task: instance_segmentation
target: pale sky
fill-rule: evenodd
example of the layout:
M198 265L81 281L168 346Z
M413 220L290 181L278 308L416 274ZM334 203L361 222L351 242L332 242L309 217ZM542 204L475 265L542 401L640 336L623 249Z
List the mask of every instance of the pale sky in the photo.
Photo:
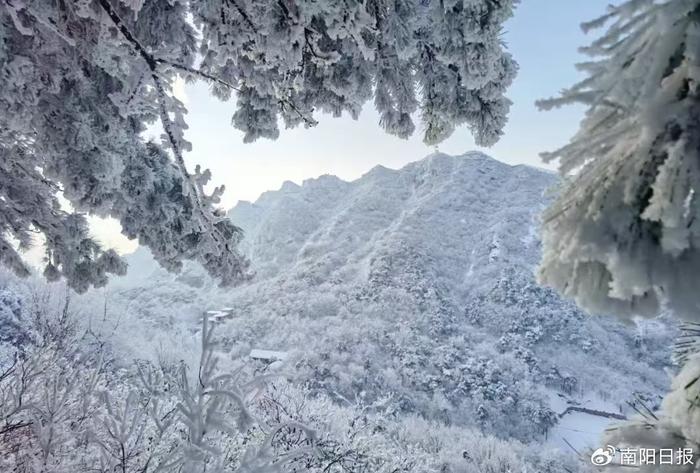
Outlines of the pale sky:
M189 111L187 118L189 126L186 137L193 145L193 151L185 157L192 170L197 163L212 170L214 184L226 184L223 207L230 208L239 200L255 200L263 191L279 189L286 179L297 183L325 174L333 174L345 180L356 179L376 165L397 168L422 158L436 149L422 144L419 133L407 140L388 135L378 127L378 116L369 102L357 122L348 117L334 118L328 115L318 115L319 125L311 129L282 130L277 141L261 140L251 144L243 144L243 134L230 125L234 102L221 102L210 96L206 84L186 85L179 95L183 94ZM534 105L535 100L556 95L558 91L573 84L580 76L573 65L583 59L576 49L590 41L580 30L579 24L603 14L610 0L523 0L512 18L505 26L504 40L521 68L507 95L513 102L504 136L498 144L482 151L506 163L547 167L539 160L538 153L562 146L576 130L582 115L581 107L572 107L546 112L539 112ZM120 235L118 223L93 219L94 234L105 244L127 253L137 246ZM437 149L449 154L460 154L477 149L467 128L460 128Z

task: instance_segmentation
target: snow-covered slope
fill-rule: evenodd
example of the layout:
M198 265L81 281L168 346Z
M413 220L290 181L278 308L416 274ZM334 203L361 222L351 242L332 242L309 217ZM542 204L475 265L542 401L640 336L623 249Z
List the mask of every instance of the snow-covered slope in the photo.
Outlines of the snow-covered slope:
M666 347L671 332L661 325L653 331L623 326L608 318L585 316L571 304L535 284L532 273L540 254L536 218L546 202L547 190L557 183L555 175L528 166L508 166L475 151L459 157L435 154L396 171L378 166L353 183L329 175L306 181L301 186L286 182L280 190L265 193L254 203L242 202L229 212L233 221L247 232L242 248L249 255L256 277L235 289L216 289L201 271L189 266L179 277L160 271L141 254L131 260L130 276L112 285L115 297L129 300L133 308L157 326L175 319L195 322L206 308L233 307L235 315L221 324L233 353L245 355L254 349L289 353L287 370L310 389L329 393L338 403L359 403L395 416L409 411L454 425L473 425L500 436L531 440L541 439L546 432L564 436L576 426L558 417L569 405L590 406L616 414L637 394L653 404L666 383ZM138 289L131 284L137 275Z
M342 264L326 263L329 273L340 272L348 275L350 265L359 278L368 277L361 270L368 270L379 258L397 251L404 244L435 257L434 266L456 291L464 288L465 271L470 267L488 263L479 259L491 253L496 257L501 240L505 244L504 251L512 250L511 259L533 262L537 255L533 217L541 210L543 190L555 182L554 175L526 166L511 167L479 153L470 153L460 157L436 154L397 171L377 166L356 182L348 183L330 175L306 181L301 187L288 182L278 191L264 193L256 203L240 203L230 213L231 218L246 230L244 248L260 276L266 277L316 266L331 255L343 255ZM505 236L514 229L527 240L524 245L516 237L513 241Z

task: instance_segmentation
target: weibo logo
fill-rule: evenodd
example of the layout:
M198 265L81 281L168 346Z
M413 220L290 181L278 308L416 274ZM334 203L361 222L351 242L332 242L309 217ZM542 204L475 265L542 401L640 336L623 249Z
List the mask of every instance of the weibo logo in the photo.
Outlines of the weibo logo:
M608 445L605 449L601 448L596 449L591 456L591 461L593 465L600 466L604 466L610 464L612 461L616 451L615 447Z

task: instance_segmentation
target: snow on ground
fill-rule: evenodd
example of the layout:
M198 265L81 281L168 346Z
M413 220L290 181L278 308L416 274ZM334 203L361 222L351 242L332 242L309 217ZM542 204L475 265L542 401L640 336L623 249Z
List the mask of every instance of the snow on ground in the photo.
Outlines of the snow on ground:
M583 412L572 411L561 416L559 422L548 432L545 444L563 451L574 451L582 454L600 447L602 433L610 426L621 421ZM578 400L575 405L609 413L619 413L619 404L604 400L594 395L590 395ZM551 393L550 406L557 412L562 415L571 404L567 401L567 397L556 393Z

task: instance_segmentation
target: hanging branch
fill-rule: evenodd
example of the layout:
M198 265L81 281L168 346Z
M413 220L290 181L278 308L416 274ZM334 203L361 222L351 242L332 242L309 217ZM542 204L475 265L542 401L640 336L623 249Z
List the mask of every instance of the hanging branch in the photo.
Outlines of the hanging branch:
M217 83L238 90L234 85L207 73L163 59L158 58L149 53L146 49L131 32L115 10L109 0L98 0L101 6L117 29L138 54L142 57L150 72L158 98L159 115L166 136L169 142L177 165L183 177L186 193L192 196L196 213L212 239L215 246L229 254L235 254L228 238L219 227L212 214L205 211L206 198L199 182L196 182L188 171L184 159L180 139L176 136L175 125L170 117L167 105L168 96L158 69L159 64L168 65ZM312 119L308 119L297 109L295 105L279 99L281 103L286 103L301 116L307 124L317 124ZM243 276L243 270L239 268L238 275ZM237 265L243 267L246 265Z
M183 173L189 180L190 176L186 168L182 155L179 143L176 139L172 130L172 122L168 114L165 103L166 95L161 79L158 75L157 66L159 62L153 55L149 53L130 31L121 19L108 0L98 0L101 6L106 13L125 39L129 42L137 53L144 59L150 70L158 96L160 116L165 132L169 140L178 165ZM199 196L194 188L199 205ZM190 182L190 187L193 187Z
M158 64L165 64L227 87L233 90L241 92L239 88L229 82L200 70L157 57L150 54L131 32L121 19L108 0L98 0L102 7L123 36L134 48L144 60L147 64L152 73L156 73ZM317 121L312 118L307 116L292 102L288 99L283 97L277 97L278 101L292 110L309 126L313 126L317 125ZM254 26L248 16L243 13L241 13L253 29ZM238 12L243 12L239 8ZM154 77L154 81L159 80Z
M98 0L101 6L122 35L132 46L144 60L150 70L151 74L158 97L159 113L164 130L172 149L175 160L183 176L187 191L193 196L195 203L194 210L206 225L216 245L228 251L232 250L229 240L221 231L213 220L211 214L205 211L204 199L199 185L194 182L186 167L179 140L175 135L173 123L169 115L166 104L167 98L161 77L159 76L157 68L159 60L149 53L130 31L121 19L108 0Z
M245 11L238 3L233 0L225 0L226 4L233 7L244 20L247 25L254 34L258 32L256 27L249 16Z
M156 62L160 64L164 64L194 75L198 76L203 79L211 81L224 86L238 92L241 92L241 88L231 83L220 78L200 70L164 59L160 58L155 58ZM319 123L311 117L305 115L291 100L280 97L276 97L280 105L288 107L298 115L307 126L314 126Z
M156 60L157 63L164 64L183 71L188 73L219 84L239 92L241 91L241 89L229 82L200 70L164 59L158 57Z
M128 42L131 43L135 50L138 52L148 65L152 72L156 71L157 62L153 56L149 53L146 50L130 31L121 19L108 0L98 0L99 4L108 15L113 23Z

